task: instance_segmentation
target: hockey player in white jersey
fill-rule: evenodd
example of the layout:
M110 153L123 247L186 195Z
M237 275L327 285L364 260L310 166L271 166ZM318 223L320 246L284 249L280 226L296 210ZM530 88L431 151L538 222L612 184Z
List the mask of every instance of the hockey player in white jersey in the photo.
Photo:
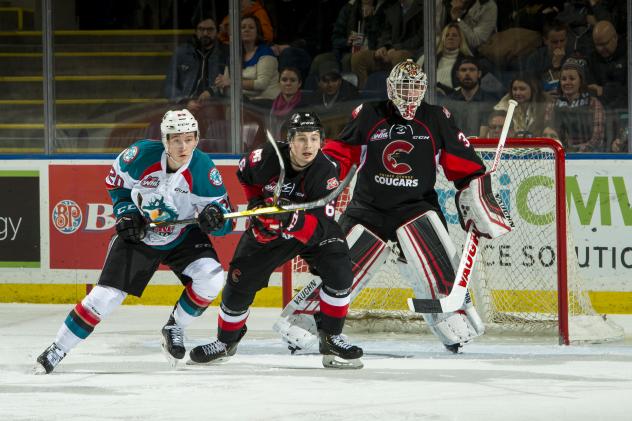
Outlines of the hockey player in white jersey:
M207 234L219 236L229 233L233 227L231 221L224 219L223 214L231 211L227 194L220 173L208 156L196 149L199 139L198 123L187 109L178 111L169 111L164 115L161 125L162 142L149 140L138 141L123 151L114 162L104 181L113 202L116 220L116 234L111 239L103 269L97 284L85 298L72 309L61 326L52 344L37 358L36 373L50 373L73 348L90 335L97 325L119 305L128 294L140 297L159 264L167 265L176 275L185 287L162 331L164 352L173 367L185 355L184 330L195 318L200 316L222 289L224 277L222 268ZM196 218L197 224L169 224L151 228L150 223L182 220Z

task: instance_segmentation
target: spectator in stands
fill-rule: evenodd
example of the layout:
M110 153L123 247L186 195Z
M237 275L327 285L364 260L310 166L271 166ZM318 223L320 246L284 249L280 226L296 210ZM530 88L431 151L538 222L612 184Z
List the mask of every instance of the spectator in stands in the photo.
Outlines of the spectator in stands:
M278 70L278 61L270 47L265 44L261 30L261 25L256 17L250 15L242 18L241 23L242 55L242 92L246 99L251 100L274 100L280 92ZM230 86L231 79L227 72L218 76L215 81L215 86L224 91Z
M511 81L508 93L494 106L494 110L508 110L508 100L513 99L519 103L514 112L513 119L513 128L516 136L521 137L538 137L542 135L545 127L545 114L547 107L551 102L550 96L541 90L540 85L533 77L526 75L518 75Z
M596 152L604 150L604 110L600 101L587 90L585 80L585 60L571 57L563 64L560 82L560 94L553 104L547 106L546 119L546 126L562 142L568 152Z
M384 9L394 2L392 0L350 0L340 9L331 34L332 51L317 55L313 60L310 72L317 79L319 69L326 62L332 62L336 64L345 72L351 72L351 51L376 50L382 24L384 20Z
M388 71L396 64L408 58L418 57L423 50L424 34L423 2L419 0L401 0L389 6L384 12L385 15L376 50L371 49L358 52L351 56L351 69L358 77L358 88L363 89L370 73L378 71Z
M264 6L260 0L241 0L241 17L250 16L255 16L259 21L261 29L261 38L268 44L272 44L273 40L274 32L269 15ZM221 43L229 44L230 33L229 24L229 17L227 14L220 23L220 29L218 38Z
M485 91L481 87L480 82L482 75L478 60L472 57L463 57L457 66L457 88L448 97L450 101L448 107L454 114L456 123L467 136L478 135L487 121L487 111L498 101L498 97Z
M311 58L309 54L306 50L306 45L305 40L300 39L292 40L283 39L281 43L273 43L273 39L276 40L274 28L269 14L265 6L258 0L253 1L247 0L241 0L241 18L249 15L257 17L261 25L261 32L264 40L269 46L277 58L279 70L286 67L294 67L300 69L302 78L307 75L311 62ZM228 45L229 35L228 15L222 20L220 35L220 40Z
M614 21L610 11L611 8L607 1L597 0L572 0L564 2L564 8L557 14L557 19L566 24L568 28L568 45L570 50L575 56L590 57L594 51L594 48L591 35L593 26L599 21L603 20Z
M627 45L624 38L620 43L614 25L608 21L600 21L594 26L593 35L595 50L588 63L592 78L588 88L602 103L606 109L627 109L628 94L627 75Z
M196 18L195 33L188 43L178 47L174 54L167 72L165 86L165 95L171 102L181 104L194 113L200 110L212 97L222 95L214 84L216 78L225 71L228 61L228 49L217 40L217 29L215 21L209 17Z
M445 26L442 31L440 40L436 50L437 56L437 67L436 71L437 87L438 91L445 95L450 95L458 85L458 66L465 57L472 57L472 53L467 45L465 39L462 35L460 27L455 21ZM426 55L422 55L417 62L417 63L423 67ZM478 62L476 66L478 70Z
M489 115L487 120L487 124L481 128L481 132L480 137L485 138L496 139L500 138L502 131L507 112L504 110L493 110ZM510 125L507 136L509 138L515 137L512 125Z
M305 106L307 103L306 97L301 90L302 84L301 71L295 68L289 67L281 70L279 78L280 92L273 102L270 111L270 126L276 139L282 139L286 136L281 135L284 130L282 126L287 123L287 117L297 109Z
M489 39L496 30L498 11L495 0L451 0L450 16L459 26L471 51L475 54L479 47Z
M319 115L324 115L327 111L338 112L344 112L345 108L349 111L356 105L355 100L359 99L359 93L356 87L349 82L343 79L340 71L337 65L333 63L327 62L322 64L319 70L319 76L318 89L312 97L310 101L312 105L322 106L324 110L319 110Z
M544 45L531 54L527 59L526 64L526 69L537 77L545 92L554 95L557 91L559 84L559 79L562 64L570 53L567 49L567 25L555 20L544 25L543 32L543 39Z

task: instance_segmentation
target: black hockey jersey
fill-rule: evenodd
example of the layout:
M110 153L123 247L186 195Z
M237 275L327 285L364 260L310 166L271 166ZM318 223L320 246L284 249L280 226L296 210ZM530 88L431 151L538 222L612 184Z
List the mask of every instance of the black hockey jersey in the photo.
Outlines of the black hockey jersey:
M285 199L292 203L301 203L313 201L324 197L339 185L338 174L339 169L336 163L319 151L311 165L300 171L295 171L291 166L289 154L289 145L285 143L278 143L286 171L285 179L280 194L280 199ZM272 198L279 177L280 169L279 160L271 144L265 144L263 148L257 149L246 155L240 160L237 175L249 202L256 198ZM288 230L294 238L306 244L317 241L331 230L327 227L331 225L337 226L334 220L335 200L326 206L305 211L304 216Z
M485 167L466 137L456 126L450 113L446 108L423 103L418 107L414 119L405 121L389 101L364 103L353 111L352 118L339 135L340 140L328 140L322 151L338 160L342 166L341 177L345 175L350 166L355 163L359 165L358 177L353 194L353 202L360 203L378 211L390 211L428 207L422 206L423 202L431 204L433 208L438 208L437 194L434 189L436 180L437 164L441 165L446 176L459 189L467 185L472 178L485 173Z

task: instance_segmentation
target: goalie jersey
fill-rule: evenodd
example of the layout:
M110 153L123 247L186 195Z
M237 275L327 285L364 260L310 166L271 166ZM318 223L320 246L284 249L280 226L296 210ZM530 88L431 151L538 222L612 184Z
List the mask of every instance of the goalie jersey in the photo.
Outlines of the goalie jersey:
M285 179L280 195L280 201L285 200L291 203L304 203L320 199L328 194L339 185L337 165L320 151L309 166L301 171L294 171L289 160L289 144L279 142L278 146L284 161L285 171ZM254 150L240 160L237 175L244 190L249 203L258 198L271 202L280 172L279 160L272 145L266 144L262 148ZM289 229L293 237L305 244L312 244L329 235L334 229L339 230L338 224L334 220L335 206L334 201L324 207L307 210L304 218L300 218L298 222Z
M193 218L208 204L214 202L226 212L230 212L230 206L221 175L210 158L196 148L189 162L174 172L167 171L167 158L163 145L160 141L142 140L135 143L123 151L114 162L105 180L108 191L114 205L114 213L117 218L126 213L141 212L147 220L154 222L173 221ZM150 229L142 241L150 246L162 249L171 249L181 242L187 231L198 225L167 225ZM227 220L223 228L211 234L217 236L225 235L232 230L233 224L231 220Z
M340 133L339 140L328 140L322 151L339 161L342 168L341 178L352 164L359 164L358 177L349 210L357 203L380 212L390 213L394 210L413 214L433 208L439 209L437 194L434 189L438 164L442 166L445 176L455 183L457 190L465 187L471 179L485 173L485 167L466 137L456 126L452 114L444 107L436 106L421 102L412 121L403 119L389 100L362 104L353 111L351 120ZM419 206L424 202L430 206Z

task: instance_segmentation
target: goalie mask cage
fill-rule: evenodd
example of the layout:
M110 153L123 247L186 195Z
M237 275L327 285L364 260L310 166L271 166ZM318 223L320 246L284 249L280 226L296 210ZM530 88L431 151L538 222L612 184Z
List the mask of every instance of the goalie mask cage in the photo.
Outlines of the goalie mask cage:
M470 291L477 309L484 321L488 332L504 334L549 334L558 335L560 344L619 340L623 338L623 329L596 313L580 278L575 251L567 219L564 151L556 141L548 139L507 139L501 162L494 178L494 192L500 195L508 207L516 226L512 232L494 240L481 239L481 246ZM359 295L352 300L347 321L347 329L370 331L418 332L424 327L421 316L407 310L406 299L413 296L409 283L401 276L397 267L397 247L391 247L392 251L387 262ZM460 228L454 199L455 188L438 170L436 188L443 213L446 217L450 234L460 253L466 233ZM284 304L312 277L305 262L297 257L285 265L283 272ZM489 169L493 161L497 141L492 139L469 139ZM352 186L338 198L337 212L341 214L350 199Z

